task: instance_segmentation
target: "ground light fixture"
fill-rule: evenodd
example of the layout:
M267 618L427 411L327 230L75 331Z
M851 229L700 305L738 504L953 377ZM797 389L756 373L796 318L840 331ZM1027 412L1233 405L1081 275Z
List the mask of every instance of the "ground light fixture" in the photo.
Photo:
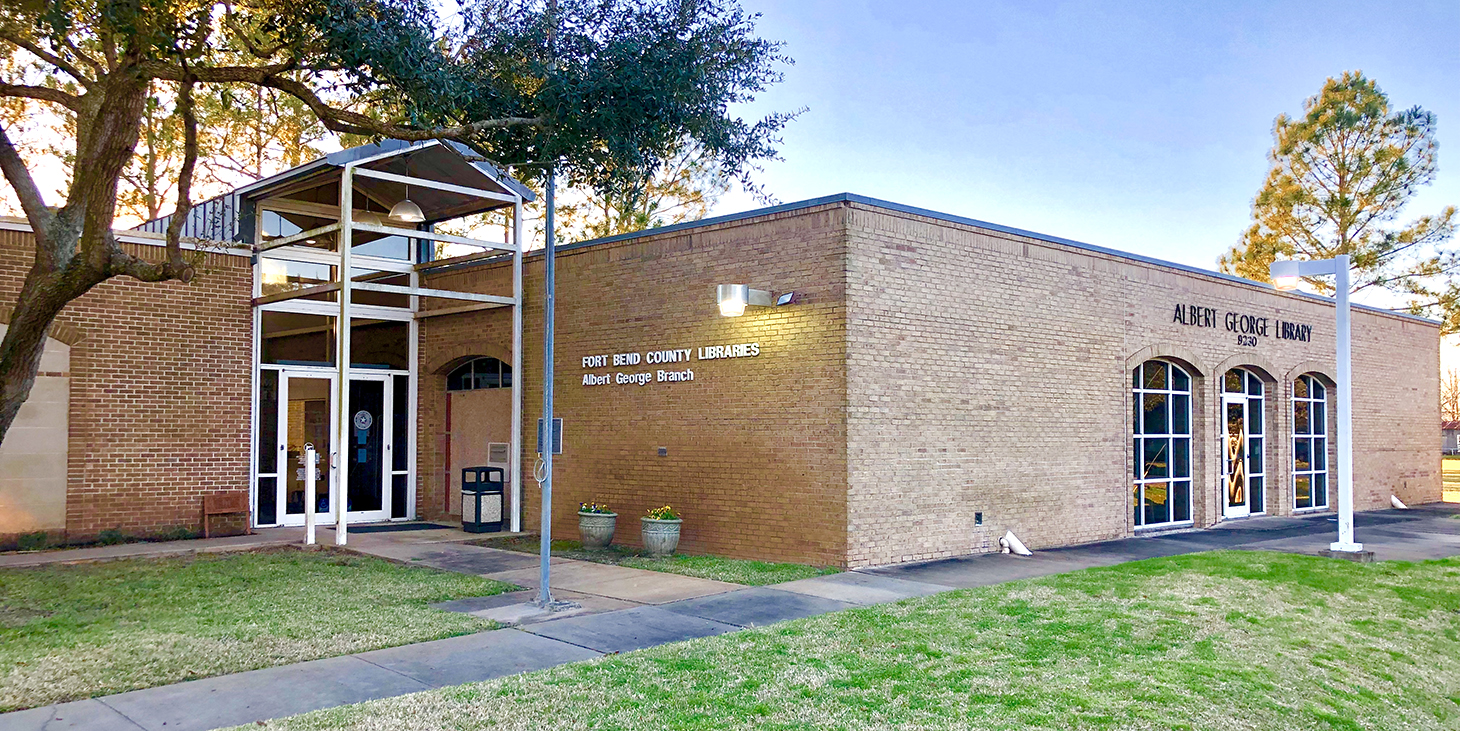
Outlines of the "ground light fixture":
M743 315L747 306L773 306L777 304L789 304L791 292L783 296L779 302L771 291L752 289L748 285L738 284L724 284L716 286L716 299L721 316L736 317Z
M1270 266L1270 275L1276 289L1283 291L1296 290L1302 277L1334 275L1336 314L1336 359L1338 442L1338 540L1330 545L1330 550L1336 552L1362 552L1363 545L1354 541L1352 453L1351 364L1350 311L1349 295L1350 283L1350 256L1341 255L1331 259L1303 261L1275 261Z

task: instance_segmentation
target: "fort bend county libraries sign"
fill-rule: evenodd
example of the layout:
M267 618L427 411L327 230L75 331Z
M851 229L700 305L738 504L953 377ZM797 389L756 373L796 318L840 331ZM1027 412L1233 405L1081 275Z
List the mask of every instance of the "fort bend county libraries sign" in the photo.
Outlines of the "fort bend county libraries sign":
M1220 325L1228 332L1236 335L1239 346L1257 347L1259 337L1271 337L1275 339L1309 342L1313 333L1311 325L1303 324L1245 313L1227 312L1220 317L1216 308L1187 304L1176 304L1172 322L1194 327L1216 328Z
M718 360L732 358L755 357L760 354L760 343L742 343L738 344L708 346L689 349L654 350L583 356L582 367L588 369L613 367L636 369L608 374L585 373L582 378L582 386L625 385L646 385L650 383L677 383L694 381L695 375L692 368L684 367L693 361ZM670 368L658 368L647 370L636 370L640 366L670 366Z

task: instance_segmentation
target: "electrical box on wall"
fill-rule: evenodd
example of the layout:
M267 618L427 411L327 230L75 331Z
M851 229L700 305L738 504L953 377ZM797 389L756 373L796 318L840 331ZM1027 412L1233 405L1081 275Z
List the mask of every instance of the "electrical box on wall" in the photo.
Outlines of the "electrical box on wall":
M562 455L562 442L563 418L553 418L552 429L551 446L553 455ZM544 423L544 419L538 418L537 441L537 453L540 455L544 453L543 447L545 442Z

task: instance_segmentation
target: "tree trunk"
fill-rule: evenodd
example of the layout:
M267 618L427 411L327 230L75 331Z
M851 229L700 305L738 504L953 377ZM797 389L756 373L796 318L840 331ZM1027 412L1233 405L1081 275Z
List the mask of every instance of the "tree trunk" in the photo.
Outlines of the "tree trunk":
M76 266L58 272L42 272L37 264L28 274L14 308L5 336L0 342L0 445L4 442L7 433L33 388L50 328L66 303L89 290L96 282L87 277L77 277Z

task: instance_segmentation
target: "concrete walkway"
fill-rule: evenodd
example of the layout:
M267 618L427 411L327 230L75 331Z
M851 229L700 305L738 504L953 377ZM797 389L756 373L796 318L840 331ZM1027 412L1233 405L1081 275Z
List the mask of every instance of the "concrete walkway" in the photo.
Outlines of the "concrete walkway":
M196 539L162 542L142 542L82 548L0 554L0 569L145 557L160 557L198 553L211 553L250 550L267 547L293 544L303 540L303 528L268 528L258 530L253 534L204 539Z
M582 562L555 560L554 596L573 598L585 606L573 613L533 617L514 628L189 682L1 715L0 729L147 729L151 731L201 731L551 667L556 665L855 607L1128 561L1222 548L1316 553L1326 548L1334 530L1331 515L1236 520L1212 529L1142 537L1040 552L1028 559L992 554L849 572L756 588ZM349 547L364 553L530 585L536 582L536 556L460 544L459 534L352 534ZM1382 560L1418 560L1460 555L1460 505L1438 505L1357 515L1357 537ZM504 618L534 594L523 592L437 604L442 609Z

